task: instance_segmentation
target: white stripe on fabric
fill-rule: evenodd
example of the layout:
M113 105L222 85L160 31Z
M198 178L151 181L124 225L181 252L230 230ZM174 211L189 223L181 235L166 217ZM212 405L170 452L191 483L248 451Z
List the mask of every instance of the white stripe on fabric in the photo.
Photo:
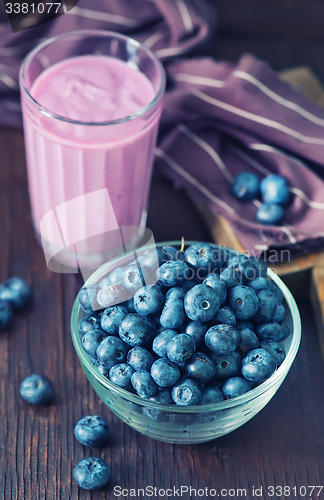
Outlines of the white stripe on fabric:
M154 33L147 38L143 43L149 48L152 48L155 44L158 41L166 34L162 31L157 31L159 32Z
M300 189L295 187L291 187L290 190L293 193L298 196L310 207L316 209L324 210L324 203L322 202L312 201L314 200L309 199L307 195Z
M176 3L183 22L185 28L188 33L190 33L193 29L193 25L188 8L183 0L176 0Z
M184 53L188 50L186 47L171 47L169 48L161 49L156 51L155 54L159 57L161 58L171 56L178 55Z
M177 73L171 76L177 81L182 81L187 82L192 84L203 85L218 88L222 87L226 84L225 83L224 81L218 80L211 78L183 73Z
M223 161L213 148L205 141L202 138L195 134L183 124L181 124L176 127L200 147L209 155L219 168L230 183L233 179L233 177Z
M99 11L83 8L76 6L68 12L68 15L74 15L90 19L102 21L107 21L116 24L131 27L135 27L138 25L138 21L131 19L118 15L105 12Z
M191 94L216 107L224 109L224 110L239 116L243 118L266 126L280 131L297 139L302 142L313 144L320 144L324 145L324 138L317 138L306 136L286 126L267 118L262 117L241 109L212 97L198 90L194 90Z
M241 150L235 146L231 145L230 148L235 153L253 167L259 172L266 176L272 173L272 172L255 160Z
M6 86L11 88L12 89L17 89L18 87L18 85L16 81L10 76L6 73L2 71L0 73L0 81L2 81Z
M309 112L294 102L286 99L276 93L265 85L260 81L250 74L239 70L233 71L233 76L244 79L249 82L255 86L266 95L273 100L277 102L281 105L299 114L310 121L320 126L324 126L324 120Z

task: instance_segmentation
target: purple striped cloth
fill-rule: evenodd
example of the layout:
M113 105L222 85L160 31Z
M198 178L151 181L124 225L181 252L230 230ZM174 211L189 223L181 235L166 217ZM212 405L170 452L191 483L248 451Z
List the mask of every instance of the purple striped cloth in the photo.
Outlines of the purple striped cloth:
M324 111L279 79L277 73L266 64L250 55L244 55L237 65L216 61L211 58L192 55L208 36L216 16L202 0L110 0L109 7L107 0L80 0L76 8L56 20L17 34L12 34L8 23L0 26L0 120L3 125L20 125L20 112L17 81L18 70L22 57L41 40L56 34L82 28L98 28L128 33L151 48L164 62L168 76L168 86L155 162L163 173L173 180L176 188L185 188L195 202L207 205L213 213L225 216L234 227L237 235L248 251L256 254L278 250L288 250L294 255L324 248ZM237 173L246 170L253 171L261 178L270 173L278 173L286 177L291 186L292 202L286 211L284 225L267 227L256 223L257 201L242 204L230 194L230 182Z

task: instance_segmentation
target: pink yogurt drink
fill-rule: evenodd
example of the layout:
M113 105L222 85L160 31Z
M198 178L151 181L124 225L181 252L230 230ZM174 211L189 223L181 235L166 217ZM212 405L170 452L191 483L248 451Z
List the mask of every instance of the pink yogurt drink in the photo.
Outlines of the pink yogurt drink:
M21 94L29 188L33 222L37 236L41 237L47 261L54 257L63 260L69 255L71 267L85 257L89 264L95 264L121 251L123 243L122 228L145 226L147 205L154 151L164 91L164 74L160 63L147 48L128 38L114 33L93 31L80 31L54 38L38 46L25 59L20 72ZM135 234L134 246L140 234L137 228Z

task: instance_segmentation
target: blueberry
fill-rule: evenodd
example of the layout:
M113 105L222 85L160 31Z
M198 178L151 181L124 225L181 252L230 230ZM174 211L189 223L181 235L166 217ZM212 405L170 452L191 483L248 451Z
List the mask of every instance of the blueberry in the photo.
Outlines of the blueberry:
M171 387L179 381L180 377L180 372L178 366L174 363L172 363L169 359L165 358L158 358L153 364L151 368L151 375L153 379L159 386L164 387Z
M176 248L169 245L168 245L161 247L162 257L162 262L181 260L184 260L184 253L179 250Z
M127 298L127 293L125 289L122 285L118 284L113 284L115 285L110 285L105 288L100 289L97 294L97 301L101 308L106 308L122 302Z
M276 311L272 319L273 322L278 322L278 323L282 322L285 316L285 312L286 312L284 305L279 303L278 302Z
M84 312L88 314L92 314L94 310L98 309L99 307L97 301L98 286L96 285L89 285L89 286L81 288L79 292L78 297L80 305Z
M215 364L207 355L203 353L197 352L192 355L186 364L185 372L188 377L203 383L207 383L214 377L215 373Z
M277 342L270 340L260 341L260 346L263 350L264 349L270 353L275 359L278 367L281 365L284 360L286 356L286 354L284 348Z
M257 326L256 331L257 336L262 340L273 340L279 342L285 339L289 334L289 328L283 324L272 322L267 322Z
M119 363L111 367L109 371L109 379L114 383L120 387L128 390L131 386L131 377L135 372L133 368L129 364L125 363Z
M127 357L127 362L134 370L138 370L142 369L146 370L150 370L151 367L154 361L154 357L148 350L143 347L139 346L135 346L128 352Z
M163 357L167 357L167 345L171 339L177 335L178 335L177 330L167 329L161 332L154 338L152 346L152 349L158 356Z
M220 273L226 266L227 268L227 263L230 257L231 253L227 248L221 247L217 247L213 248L212 259L215 267L213 272L217 272Z
M204 341L205 335L208 329L208 327L206 323L202 323L198 321L192 321L188 323L186 327L185 332L186 333L192 337L194 341L196 346L200 345Z
M132 294L136 293L135 292L146 284L147 274L146 270L135 264L130 264L123 270L122 280L122 284L125 288L127 290Z
M200 397L199 405L212 404L219 402L224 400L224 396L222 392L219 387L218 387L214 384L213 384L206 387L205 388L202 392L201 399Z
M247 328L251 330L255 329L254 328L253 323L251 320L237 320L236 327L239 331L243 329Z
M235 197L241 200L252 200L258 197L260 181L256 175L250 172L241 172L234 178L231 184L231 190Z
M236 319L235 315L232 310L229 307L225 306L218 310L214 320L219 323L224 324L226 323L231 325L234 326L236 325Z
M175 363L183 363L187 361L192 355L195 351L195 344L193 339L189 334L183 333L175 336L169 341L166 347L167 356L169 360Z
M242 275L240 271L237 268L233 267L228 267L224 269L223 269L220 275L221 280L225 283L228 290L232 288L241 284L242 284Z
M166 300L180 299L183 300L186 292L185 291L183 288L179 287L172 287L166 292L165 297Z
M162 292L156 287L149 285L141 288L135 293L134 298L134 305L136 312L144 316L153 315L161 311L164 303L164 296Z
M259 307L257 313L252 320L259 322L266 322L271 320L274 316L276 312L278 304L277 298L272 291L268 289L263 289L265 290L260 290L257 294L259 301Z
M131 378L131 383L138 395L144 398L148 398L152 397L157 393L158 387L151 375L148 371L142 369L134 372Z
M238 348L239 351L244 354L252 349L259 347L259 340L255 333L249 328L244 328L240 330L239 329L240 337Z
M121 284L122 277L124 269L121 267L117 267L111 271L108 276L105 277L100 280L98 284L100 288L105 288L110 285L119 284Z
M0 300L6 300L10 302L12 306L16 309L20 309L24 307L30 303L32 296L31 288L28 283L24 280L18 277L12 277L0 285Z
M163 328L173 329L178 328L181 326L185 319L185 315L184 304L181 299L168 299L165 303L160 318L160 323Z
M282 303L283 301L283 295L280 289L277 284L273 281L269 281L269 284L270 288L272 291L276 296L279 303Z
M213 253L214 247L208 243L196 242L188 247L185 251L185 259L189 266L195 270L198 278L201 279L214 269L215 265L213 258Z
M53 393L53 389L52 384L48 377L44 375L38 374L31 374L22 381L20 385L20 394L22 398L26 401L31 404L40 404L40 405L48 403L52 399Z
M94 365L97 369L104 377L108 377L109 373L109 369L100 363L98 359L97 358L93 360L90 361L92 361Z
M281 205L274 204L268 203L263 203L258 207L257 214L257 219L261 224L268 225L275 225L279 223L283 219L284 215L284 211Z
M257 313L259 305L259 301L255 291L251 288L244 285L240 285L232 288L229 292L229 304L233 311L237 319L244 320L250 319Z
M276 361L274 357L266 350L261 348L257 348L250 351L248 353L242 360L241 373L248 381L256 383L260 383L264 381L271 376L276 368Z
M14 312L13 313L13 308L10 302L6 300L0 300L0 332L9 328L13 320L13 316Z
M100 363L108 370L116 364L126 361L127 354L128 350L128 346L118 337L108 336L102 340L97 349L96 354Z
M99 314L94 313L88 315L81 319L79 323L79 332L82 336L83 335L88 332L94 330L102 330L101 327L101 318Z
M136 312L134 305L134 301L133 297L132 297L128 299L121 304L120 305L126 308L129 313L133 313Z
M219 355L230 354L235 351L238 346L239 340L239 332L236 328L231 325L227 324L220 324L212 327L206 332L205 338L205 342L208 348L214 353Z
M119 327L120 322L127 316L128 312L126 307L120 305L117 305L106 308L101 315L101 328L106 332L111 335L118 335Z
M200 321L205 322L209 321L214 317L218 310L220 305L220 301L217 292L212 288L206 285L200 284L195 286L188 291L185 296L184 303L185 311L187 315L191 320L196 321Z
M107 335L103 330L95 329L87 332L83 335L82 340L82 344L85 351L88 355L94 357L96 356L96 352L98 347L102 341L104 339L108 336Z
M136 313L130 313L122 320L119 326L119 335L122 340L127 344L131 346L142 345L146 344L152 337L154 333L154 327L152 323L148 319L144 318Z
M222 391L224 395L225 399L231 399L239 396L251 390L251 386L247 380L241 377L232 377L226 380L222 387Z
M104 445L107 441L109 437L110 433L110 429L107 422L103 417L96 415L89 415L80 419L75 426L74 431L74 435L78 442L84 446L93 447L98 447Z
M214 289L218 296L219 297L220 305L222 305L225 301L227 294L227 289L226 284L217 274L213 273L214 274L210 274L204 279L203 284L208 286Z
M241 365L241 357L238 351L235 351L230 354L222 355L216 355L212 352L210 356L213 361L215 365L215 378L218 380L224 380L235 375L239 374Z
M265 290L270 289L270 284L269 286L270 281L264 277L257 277L247 283L247 287L248 286L252 288L257 292L261 290Z
M263 202L273 204L285 205L289 202L290 198L290 191L286 179L282 177L277 175L271 174L266 177L261 181L260 186L260 190Z
M163 285L170 287L176 286L182 283L190 277L190 269L184 261L168 261L160 266L157 270L156 275L157 280L160 280Z
M160 404L161 405L167 405L173 403L171 395L171 392L169 388L165 388L159 387L157 392L155 396L148 398L149 401ZM143 411L146 415L155 420L161 419L165 416L163 411L153 408L144 408Z
M110 472L109 468L105 462L100 458L92 457L88 457L81 460L76 466L73 471L73 475L75 480L80 487L87 490L97 490L102 488L106 485L110 478Z
M201 397L201 389L199 383L191 379L185 379L180 382L174 386L171 392L172 398L175 404L182 406L194 405L198 404Z

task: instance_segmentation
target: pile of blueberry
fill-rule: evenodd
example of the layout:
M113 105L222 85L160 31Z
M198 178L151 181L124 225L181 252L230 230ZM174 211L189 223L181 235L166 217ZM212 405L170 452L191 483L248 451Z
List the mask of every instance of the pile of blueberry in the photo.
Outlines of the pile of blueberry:
M158 248L159 268L153 266L155 249L146 251L140 260L140 266L132 263L123 267L117 267L95 285L80 290L79 297L80 305L87 315L80 320L79 327L83 347L92 362L102 374L119 386L144 398L163 404L174 403L181 406L212 403L242 395L267 379L285 359L285 352L281 342L291 334L281 291L274 282L267 277L267 266L263 261L204 243L196 242L184 251L168 246ZM154 284L147 284L147 278L155 276Z
M18 277L13 277L0 284L0 331L8 329L11 325L14 317L14 310L22 309L30 303L32 296L31 289L28 283L24 280Z
M257 213L257 219L261 224L272 225L280 223L284 216L284 207L290 202L290 190L288 185L286 179L281 176L273 174L267 176L260 182L257 176L250 172L242 172L236 176L232 182L231 187L232 192L237 199L244 201L250 201L261 197L262 202L258 208Z

